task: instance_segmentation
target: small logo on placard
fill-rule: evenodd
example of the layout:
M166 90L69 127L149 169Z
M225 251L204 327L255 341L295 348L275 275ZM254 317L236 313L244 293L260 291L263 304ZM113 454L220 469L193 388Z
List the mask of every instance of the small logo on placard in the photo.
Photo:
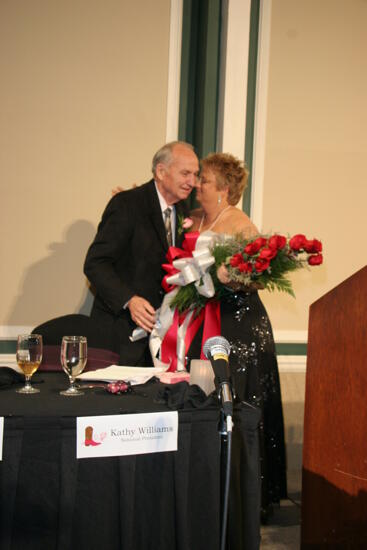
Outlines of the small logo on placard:
M107 434L106 432L102 432L93 436L93 432L94 430L93 426L87 426L85 429L85 440L84 444L86 447L89 446L100 446L103 441L106 438Z

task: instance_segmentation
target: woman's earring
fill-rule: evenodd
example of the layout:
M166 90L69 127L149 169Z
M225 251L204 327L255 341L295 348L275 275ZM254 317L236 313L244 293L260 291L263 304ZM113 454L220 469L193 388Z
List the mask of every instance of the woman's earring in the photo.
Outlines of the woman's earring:
M221 205L222 198L220 194L219 193L217 201L219 205L220 203Z

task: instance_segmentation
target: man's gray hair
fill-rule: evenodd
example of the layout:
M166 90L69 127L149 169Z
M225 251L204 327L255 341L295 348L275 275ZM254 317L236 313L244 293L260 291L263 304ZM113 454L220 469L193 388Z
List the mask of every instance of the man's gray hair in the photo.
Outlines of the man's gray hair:
M152 172L155 177L156 175L156 168L159 163L162 163L168 165L172 162L172 154L173 148L177 145L181 145L193 151L194 151L194 147L190 144L186 142L182 141L173 141L166 144L159 149L155 154L152 161Z

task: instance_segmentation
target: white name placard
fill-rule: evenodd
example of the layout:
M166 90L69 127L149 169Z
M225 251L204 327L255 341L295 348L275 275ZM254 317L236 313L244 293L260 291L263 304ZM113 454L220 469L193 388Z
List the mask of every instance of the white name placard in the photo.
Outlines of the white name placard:
M0 417L0 460L2 460L3 440L4 428L4 417Z
M177 451L178 431L178 411L150 413L85 417L77 417L77 458L87 458L131 455L171 451Z

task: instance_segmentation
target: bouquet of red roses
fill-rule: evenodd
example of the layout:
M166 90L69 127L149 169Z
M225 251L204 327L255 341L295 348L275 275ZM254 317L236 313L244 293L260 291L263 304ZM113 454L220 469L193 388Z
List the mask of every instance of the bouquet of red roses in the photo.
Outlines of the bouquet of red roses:
M214 298L219 299L231 290L237 290L248 291L262 289L283 291L295 296L292 286L287 274L303 267L320 265L323 261L322 250L322 243L317 239L308 240L302 233L289 238L278 234L268 235L260 235L248 240L241 235L230 237L220 237L214 238L210 251L215 261L208 270L214 285ZM198 293L197 284L191 283L180 287L171 304L172 307L176 307L180 313L192 309L199 310L205 306L208 298Z
M322 250L322 243L316 239L308 240L304 234L298 234L290 238L276 234L268 237L259 236L251 240L232 239L216 246L213 251L218 267L216 275L220 283L237 288L265 288L271 291L277 289L294 295L290 280L284 276L288 273L309 265L310 266L320 265L323 261Z
M247 240L244 236L228 236L211 233L187 232L181 248L170 247L166 257L168 262L161 267L167 272L161 284L167 293L160 308L156 325L150 337L152 350L157 342L163 363L170 365L170 371L185 370L185 357L191 342L202 323L203 325L203 342L210 337L220 333L220 300L236 291L251 291L261 289L278 290L294 294L291 283L285 274L303 267L322 264L322 243L316 239L309 240L303 235L299 234L290 238L277 234L266 236L260 235Z

